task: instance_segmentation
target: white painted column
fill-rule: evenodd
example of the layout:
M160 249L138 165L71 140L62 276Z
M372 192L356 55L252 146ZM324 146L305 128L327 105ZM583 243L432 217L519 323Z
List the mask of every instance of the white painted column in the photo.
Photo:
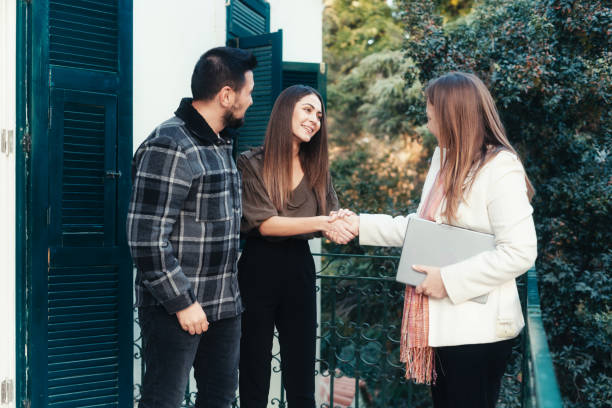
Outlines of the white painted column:
M0 257L2 261L0 269L0 325L3 334L0 338L0 384L2 388L0 394L0 407L15 407L16 351L16 340L15 275L16 271L15 264L15 175L15 114L16 92L15 88L16 42L16 1L3 0L0 4L0 233Z

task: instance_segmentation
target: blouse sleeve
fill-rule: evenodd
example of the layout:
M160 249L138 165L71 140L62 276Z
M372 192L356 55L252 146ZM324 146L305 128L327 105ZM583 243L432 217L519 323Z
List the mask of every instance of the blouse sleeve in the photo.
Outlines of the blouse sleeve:
M242 176L242 210L241 233L247 233L257 228L266 220L273 216L277 216L278 212L268 195L263 183L260 172L255 167L253 162L243 155L238 158L237 166Z

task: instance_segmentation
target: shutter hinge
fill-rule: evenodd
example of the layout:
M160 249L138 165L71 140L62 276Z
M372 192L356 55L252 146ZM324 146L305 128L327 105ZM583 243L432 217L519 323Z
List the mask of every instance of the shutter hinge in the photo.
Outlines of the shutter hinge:
M51 223L51 208L49 207L47 207L46 215L47 221L47 225L50 225Z
M22 148L25 153L30 154L31 152L31 146L32 142L31 141L31 137L29 133L27 132L26 131L23 135L21 143L22 144Z
M26 400L22 400L22 404L23 408L30 408L31 404L30 400L28 399L24 399Z
M3 404L7 404L13 401L14 397L14 383L12 379L7 379L9 380L4 380L1 382L0 391L0 403Z
M0 148L2 153L7 153L8 148L7 147L7 139L6 134L7 136L7 131L6 129L2 129L1 132L1 140L0 144L1 146Z
M32 0L23 0L23 2L29 5L31 4Z

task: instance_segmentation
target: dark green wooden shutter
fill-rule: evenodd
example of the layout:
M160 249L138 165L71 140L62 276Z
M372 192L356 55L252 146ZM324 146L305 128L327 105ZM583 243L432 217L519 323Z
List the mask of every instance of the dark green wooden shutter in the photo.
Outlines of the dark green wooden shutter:
M270 4L262 0L228 0L226 17L227 21L227 38L230 39L238 37L242 37L251 36L269 33L270 29Z
M236 155L252 147L262 145L270 114L275 100L280 92L282 84L282 30L278 32L256 36L242 37L229 41L229 44L252 51L256 56L258 63L257 67L254 71L254 77L255 85L253 93L253 104L247 111L245 119L245 125L239 129L237 140L234 151Z
M34 43L31 93L33 138L30 216L32 235L29 255L31 264L31 312L28 365L32 407L120 407L133 405L132 372L133 357L132 266L125 238L125 218L129 196L129 176L132 151L132 0L50 0L32 3L33 18L32 37Z
M116 206L108 204L116 202L117 192L114 178L106 177L107 169L115 170L117 161L117 96L97 93L72 91L52 88L51 100L50 165L50 179L61 182L61 186L50 191L50 244L54 247L104 247L116 245Z
M94 1L82 0L49 0L49 63L55 65L110 71L116 71L119 59L117 45L119 40L118 19L118 2L114 0L98 0Z
M283 80L282 89L298 84L307 85L317 90L323 98L325 104L326 102L326 75L327 69L325 63L310 63L288 62L283 62Z

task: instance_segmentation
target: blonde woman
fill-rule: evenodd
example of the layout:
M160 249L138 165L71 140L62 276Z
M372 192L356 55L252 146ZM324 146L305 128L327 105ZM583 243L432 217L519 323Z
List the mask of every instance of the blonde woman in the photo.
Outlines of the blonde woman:
M393 218L386 215L362 214L358 216L344 210L336 215L350 221L354 233L359 233L360 245L401 246L409 217L418 217L495 235L496 248L444 268L415 264L414 269L426 273L427 277L419 287L406 289L401 341L401 358L406 364L406 377L420 383L432 384L432 395L435 408L490 408L496 406L501 380L511 353L512 341L520 332L524 324L515 278L527 271L536 260L537 242L530 201L534 193L517 153L508 140L491 95L481 80L471 74L452 72L430 82L426 89L428 126L438 142L424 186L417 213ZM468 300L488 293L486 305Z

